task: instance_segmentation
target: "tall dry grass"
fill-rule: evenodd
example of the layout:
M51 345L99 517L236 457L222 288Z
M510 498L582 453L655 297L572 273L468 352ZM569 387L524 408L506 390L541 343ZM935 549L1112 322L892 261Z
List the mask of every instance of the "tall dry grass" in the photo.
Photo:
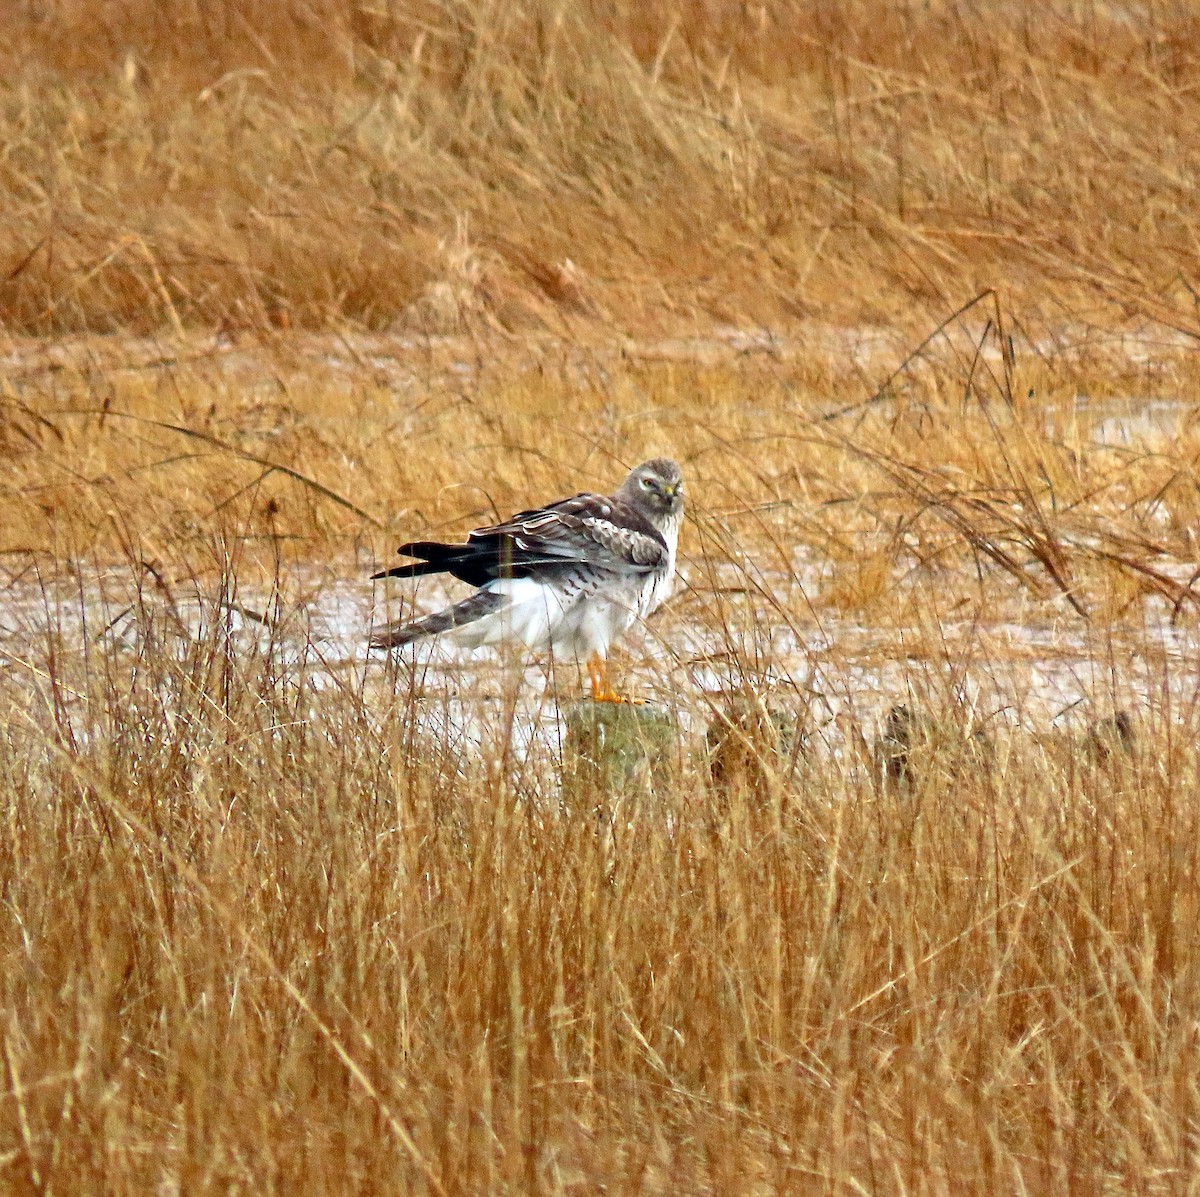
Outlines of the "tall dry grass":
M864 407L855 372L749 357L731 367L625 361L545 429L565 377L484 373L467 395L430 381L405 444L387 434L398 400L363 371L337 405L304 368L259 395L176 366L99 376L59 369L11 408L10 524L0 698L4 1091L0 1098L0 1167L12 1191L315 1192L1187 1192L1195 1171L1198 836L1195 683L1177 654L1163 656L1156 621L1178 604L1180 628L1195 626L1178 567L1190 559L1194 429L1131 449L1097 443L1073 385L1104 382L1096 363L1017 360L1009 386L1000 354L972 359L963 332ZM614 795L563 795L564 752L555 734L528 735L527 701L514 682L466 672L443 691L420 674L337 658L307 624L302 589L374 563L393 542L345 503L400 529L446 528L594 475L666 442L687 458L693 508L685 549L689 588L653 629L664 695L721 728L721 703L686 680L702 662L726 658L739 687L799 723L792 751L779 756L752 720L715 776L701 731L688 730L674 768L597 820ZM1022 666L947 645L966 623L1062 619L1095 646L1094 710L1105 710L1104 672L1133 645L1145 677L1132 750L1113 737L1052 735L1022 712ZM810 662L781 657L777 632L854 619L874 638L879 669L899 656L920 706L909 744L885 736L862 689L878 689L837 639ZM1153 376L1167 395L1191 376L1188 361L1108 379L1119 392ZM964 701L969 677L998 679L1016 713ZM842 699L834 753L808 723L807 707ZM113 385L112 403L85 411L98 376ZM769 674L799 676L800 690L767 688ZM486 493L449 483L486 478Z
M591 813L617 797L561 790L562 758L553 736L519 749L512 730L520 708L512 689L478 708L478 746L438 729L439 698L402 670L331 670L286 601L254 637L238 630L241 584L233 571L205 588L195 617L182 623L151 579L130 587L118 635L98 608L51 589L18 668L6 657L0 767L6 801L0 840L4 1092L0 1093L0 1166L8 1192L583 1192L1186 1193L1195 1178L1200 867L1194 684L1177 710L1165 696L1138 713L1135 744L999 733L978 741L953 705L905 745L902 769L854 751L779 759L751 735L747 770L711 775L702 741L688 737L681 761L648 790L628 793L610 832Z
M173 4L11 4L0 59L0 771L0 1184L15 1193L1193 1193L1197 1169L1198 898L1195 465L1196 25L1187 6L884 4L340 4L298 0ZM616 481L625 465L666 450L683 459L692 507L682 549L688 585L617 666L688 717L671 767L626 795L579 793L550 709L574 691L566 669L538 707L518 672L421 673L341 653L312 620L410 535L451 534L544 497ZM1031 647L989 633L1031 627L1078 667L1077 731L1054 730L1032 694ZM1133 739L1110 720L1134 679ZM1163 422L1141 422L1133 399L1164 404Z
M10 6L0 56L0 320L13 332L302 326L601 333L801 322L816 316L846 323L926 321L990 285L1029 321L1148 315L1195 333L1197 113L1196 19L1188 5L825 3L336 3L330 0L158 5L63 1Z

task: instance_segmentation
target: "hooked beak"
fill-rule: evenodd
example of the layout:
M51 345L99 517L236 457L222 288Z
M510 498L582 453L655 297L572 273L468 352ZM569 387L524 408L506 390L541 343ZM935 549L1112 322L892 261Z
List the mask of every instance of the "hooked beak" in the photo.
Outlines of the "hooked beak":
M664 495L670 499L675 499L679 491L681 484L677 482L672 484L664 484L663 489Z

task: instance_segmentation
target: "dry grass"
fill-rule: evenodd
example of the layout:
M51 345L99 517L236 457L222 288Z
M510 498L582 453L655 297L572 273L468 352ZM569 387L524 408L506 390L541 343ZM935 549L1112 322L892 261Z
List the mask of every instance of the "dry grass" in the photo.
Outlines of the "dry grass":
M918 3L767 4L351 3L305 0L172 4L59 0L10 12L0 59L0 319L11 331L140 331L188 326L264 329L283 325L569 332L671 330L826 318L846 323L926 321L988 285L1028 322L1147 313L1195 333L1198 228L1193 197L1200 151L1196 18L1186 6Z
M0 1166L15 1191L810 1192L1186 1192L1195 1168L1200 869L1196 684L1153 622L1178 603L1181 629L1197 622L1179 581L1193 557L1195 427L1127 449L1096 443L1077 386L1177 393L1190 385L1189 360L1102 373L1099 359L1018 355L1009 386L998 354L974 363L958 340L909 368L881 401L826 421L821 414L863 401L862 381L838 359L757 357L707 365L572 354L543 372L479 365L465 385L429 363L417 398L363 366L343 371L310 357L29 373L9 422L6 624L2 694L5 1069ZM655 629L663 691L703 717L692 628L740 686L802 726L782 755L752 719L714 776L702 729L688 732L671 775L624 803L610 833L589 812L611 795L561 805L562 752L552 728L525 744L526 688L486 675L449 677L479 742L463 735L434 680L335 655L305 624L305 594L377 563L402 531L448 530L573 483L582 446L589 483L664 445L686 458L694 509L686 546L689 589ZM994 659L972 629L1004 619L1072 628L1101 674L1141 672L1136 745L1050 734L1026 700L1020 645ZM898 765L864 689L932 711ZM816 624L832 639L809 663L779 655L779 630L810 640ZM1006 691L1010 710L964 700L973 678ZM806 711L840 700L837 725L813 732ZM1086 691L1097 713L1113 701L1102 675ZM574 403L547 429L544 415L568 386ZM808 672L799 692L763 680ZM455 484L487 477L488 494ZM248 390L239 363L265 384Z
M1195 677L1199 427L1193 417L1198 135L1196 23L1187 8L1005 5L320 4L97 5L65 0L8 14L0 73L0 318L8 334L0 399L0 1188L17 1193L1194 1193L1200 1120L1200 694ZM626 464L668 450L685 462L692 512L683 543L687 586L619 664L687 717L677 757L626 794L578 794L552 709L575 685L486 668L427 672L365 661L365 577L404 535L446 534L578 485L609 486ZM1047 697L1040 678L1057 654L1071 693ZM317 616L340 602L349 633L335 644ZM1133 702L1133 737L1110 718Z
M1011 733L964 756L962 713L922 727L895 776L853 753L782 759L710 780L702 742L690 737L671 777L623 802L612 845L588 812L610 794L561 806L555 739L513 748L514 699L489 706L477 748L436 730L440 699L403 674L328 670L318 646L283 630L249 638L234 627L235 577L206 589L199 616L183 627L148 579L119 635L73 632L79 604L55 599L20 669L8 660L0 766L7 803L3 827L4 1174L9 1191L532 1192L1185 1192L1195 1169L1200 864L1195 705L1139 710L1135 749Z

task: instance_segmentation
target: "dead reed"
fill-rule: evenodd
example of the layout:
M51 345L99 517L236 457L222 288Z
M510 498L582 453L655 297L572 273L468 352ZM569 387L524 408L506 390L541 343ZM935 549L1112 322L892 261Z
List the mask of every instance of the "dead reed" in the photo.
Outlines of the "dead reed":
M1198 1168L1200 974L1195 422L1197 37L1186 6L883 4L346 4L325 0L99 4L10 5L0 65L0 923L0 1188L17 1193L1191 1193ZM613 482L623 465L668 450L684 461L691 497L682 591L619 664L682 719L678 753L618 795L602 770L581 783L553 709L575 681L491 668L443 672L365 661L365 578L404 534L453 533L544 496ZM1044 682L1057 660L1069 695Z
M110 5L63 0L12 7L0 61L0 322L12 332L283 329L291 326L592 335L805 321L923 325L989 285L1029 324L1147 316L1196 334L1197 19L1186 6L1039 4L1010 0L980 10L960 3L558 4L547 1L353 4L322 0Z
M0 1101L1 1166L11 1191L620 1192L1184 1192L1195 1165L1200 868L1195 703L1139 710L1138 738L1098 752L1086 741L991 728L985 751L962 752L969 730L952 708L908 739L903 773L848 752L783 760L765 747L754 768L711 774L703 738L686 738L683 761L623 804L610 830L560 798L561 750L553 736L517 746L518 695L476 677L464 700L476 731L464 739L437 721L445 700L407 672L331 664L297 607L280 598L252 621L235 572L201 585L188 607L130 569L122 596L103 608L52 587L20 653L6 649L0 767L7 807L0 835L5 1091Z
M361 368L333 404L324 374L266 357L270 400L197 363L107 374L108 410L87 394L100 376L72 368L28 377L11 413L6 479L12 499L2 694L5 1068L1 1161L13 1189L510 1192L807 1192L1181 1191L1194 1168L1197 854L1195 689L1159 641L1148 611L1194 626L1191 604L1157 585L1188 560L1191 430L1128 450L1095 437L1097 415L1073 397L1082 379L1118 387L1121 375L1066 355L1046 361L962 354L988 329L958 329L879 393L813 360L626 363L603 382L483 370L461 398L434 373L408 406ZM652 631L665 694L704 712L690 681L702 661L721 660L797 750L766 742L751 720L720 770L702 733L688 732L677 768L599 819L609 794L563 805L561 741L532 727L518 682L468 673L448 690L332 651L306 615L334 568L345 576L391 547L352 507L407 528L452 525L570 481L569 457L587 442L587 471L666 442L686 456L695 499L684 593ZM1135 738L1053 734L1022 709L1023 661L947 642L963 625L1068 620L1099 662L1124 634L1146 663ZM860 690L882 688L898 655L925 714L897 753ZM776 634L843 622L869 629L879 664L869 682L847 652L851 625L808 663L781 655ZM1016 719L962 699L971 676L1006 686ZM806 724L810 706L841 701L838 752ZM569 379L578 404L548 440L533 431ZM441 486L496 462L487 494ZM1189 376L1185 358L1156 372L1165 394ZM416 421L403 449L386 432L397 417Z

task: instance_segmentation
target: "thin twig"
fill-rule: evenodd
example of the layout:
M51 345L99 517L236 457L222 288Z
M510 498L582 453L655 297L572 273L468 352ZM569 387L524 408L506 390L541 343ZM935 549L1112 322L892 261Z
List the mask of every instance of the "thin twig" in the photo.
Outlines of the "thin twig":
M378 529L384 529L383 522L328 486L299 472L293 468L238 448L208 433L169 422L125 412L97 409L83 409L74 408L57 411L55 415L101 416L128 420L174 432L187 437L199 440L242 459L281 473L312 489L331 501L349 510Z

